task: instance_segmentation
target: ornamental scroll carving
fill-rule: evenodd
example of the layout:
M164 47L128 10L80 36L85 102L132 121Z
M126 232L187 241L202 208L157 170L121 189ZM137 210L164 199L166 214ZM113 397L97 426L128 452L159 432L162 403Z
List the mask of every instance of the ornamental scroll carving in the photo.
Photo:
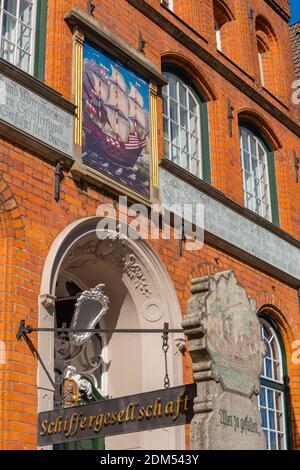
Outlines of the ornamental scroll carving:
M112 265L128 276L129 280L133 283L135 289L148 299L151 295L151 290L144 274L142 266L138 262L136 256L130 251L126 242L126 238L121 234L117 232L108 232L100 233L101 239L97 240L90 240L83 244L78 246L66 256L63 267L68 270L80 268L90 262L95 263L101 261Z

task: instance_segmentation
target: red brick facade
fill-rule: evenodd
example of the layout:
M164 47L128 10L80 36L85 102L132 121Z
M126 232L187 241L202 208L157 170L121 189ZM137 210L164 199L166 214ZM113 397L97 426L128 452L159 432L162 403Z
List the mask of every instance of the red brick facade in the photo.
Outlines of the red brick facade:
M228 0L220 2L209 0L175 1L175 15L164 8L159 0L148 0L144 2L95 0L94 17L133 47L137 47L139 30L146 42L145 55L154 62L160 71L163 63L174 63L192 77L207 98L208 107L212 185L234 201L243 206L243 195L238 123L239 115L247 116L264 131L274 148L280 222L280 227L294 237L300 240L300 183L296 184L293 151L300 155L299 131L292 132L293 124L300 124L300 108L291 103L292 83L295 79L287 21L270 4L279 4L288 14L289 6L287 1L268 2L263 0L253 2L253 33L247 9L248 2L244 0ZM0 449L35 449L37 436L37 334L30 335L36 351L31 351L25 342L17 342L15 336L19 321L24 318L33 326L38 327L38 299L41 277L46 257L54 240L67 225L80 218L94 215L99 204L111 200L101 189L89 184L85 190L79 189L74 182L71 173L65 172L60 201L56 202L53 196L54 166L3 137L0 142L0 338L6 344L6 364L0 366ZM162 240L151 242L167 269L176 290L182 311L185 316L192 278L230 269L234 270L239 282L257 302L258 309L266 308L279 326L286 350L290 383L293 442L294 448L300 448L300 381L299 366L292 363L292 343L300 338L299 300L296 289L207 242L200 252L184 252L182 257L178 257L178 242ZM71 101L74 97L72 79L72 34L63 16L74 7L86 8L85 0L48 0L46 64L46 83ZM133 5L147 3L208 53L211 62L204 60L157 24L154 13L151 18ZM264 19L272 35L265 90L260 83L257 50L257 34L266 35ZM213 12L213 3L225 5L230 19L226 24L224 53L216 51ZM227 109L228 97L233 107L233 137L229 137ZM186 353L184 369L185 381L192 382L191 361ZM161 102L159 100L159 156L163 155ZM252 98L233 83L232 74L251 89ZM214 69L212 58L228 69L228 79ZM186 443L189 449L189 435L187 431ZM262 106L257 96L262 97Z

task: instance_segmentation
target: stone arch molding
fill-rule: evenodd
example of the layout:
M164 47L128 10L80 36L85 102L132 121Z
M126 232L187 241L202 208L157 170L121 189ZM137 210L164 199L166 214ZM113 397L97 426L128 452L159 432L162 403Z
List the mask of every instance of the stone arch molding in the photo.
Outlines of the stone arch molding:
M59 273L76 267L76 263L105 263L117 271L137 308L140 328L161 328L165 321L169 322L171 328L181 328L182 315L175 290L167 272L160 259L151 246L146 240L139 238L135 240L125 237L117 231L111 230L96 230L101 217L90 217L74 221L60 233L53 243L46 259L42 276L39 307L39 327L54 327L55 292L56 285ZM39 347L40 359L38 367L38 394L39 412L48 410L53 408L54 375L54 336L47 337L47 341L43 340L41 332L39 336ZM182 357L177 348L178 337L172 337L170 341L169 368L169 375L171 379L171 386L183 384L182 369ZM147 373L149 369L149 346L151 342L150 335L144 335L142 342L142 362L143 366L141 371L143 390L137 390L136 393L151 390L151 374ZM176 448L184 448L184 431L178 428L174 433L176 444ZM162 388L162 379L160 386L154 388ZM101 272L99 280L101 283Z

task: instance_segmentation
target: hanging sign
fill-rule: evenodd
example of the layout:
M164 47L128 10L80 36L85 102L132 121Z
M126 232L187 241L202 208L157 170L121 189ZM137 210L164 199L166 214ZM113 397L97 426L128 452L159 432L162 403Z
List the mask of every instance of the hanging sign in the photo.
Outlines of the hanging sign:
M191 422L193 415L193 406L196 393L196 383L182 386L102 401L81 406L67 408L39 413L38 418L38 445L43 446L80 440L136 432L186 424Z

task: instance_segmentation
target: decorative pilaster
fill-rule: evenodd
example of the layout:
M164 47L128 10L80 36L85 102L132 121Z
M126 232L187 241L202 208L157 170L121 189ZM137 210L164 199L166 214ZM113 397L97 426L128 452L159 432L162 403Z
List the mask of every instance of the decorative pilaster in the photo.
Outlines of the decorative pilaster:
M150 104L151 126L151 142L152 164L152 187L159 189L159 163L158 140L157 117L157 85L151 82L150 87Z
M82 146L82 88L83 66L83 54L84 34L80 30L76 30L74 34L74 55L75 59L74 68L74 73L75 81L74 88L75 86L74 100L77 107L76 117L75 122L75 144L81 146Z

